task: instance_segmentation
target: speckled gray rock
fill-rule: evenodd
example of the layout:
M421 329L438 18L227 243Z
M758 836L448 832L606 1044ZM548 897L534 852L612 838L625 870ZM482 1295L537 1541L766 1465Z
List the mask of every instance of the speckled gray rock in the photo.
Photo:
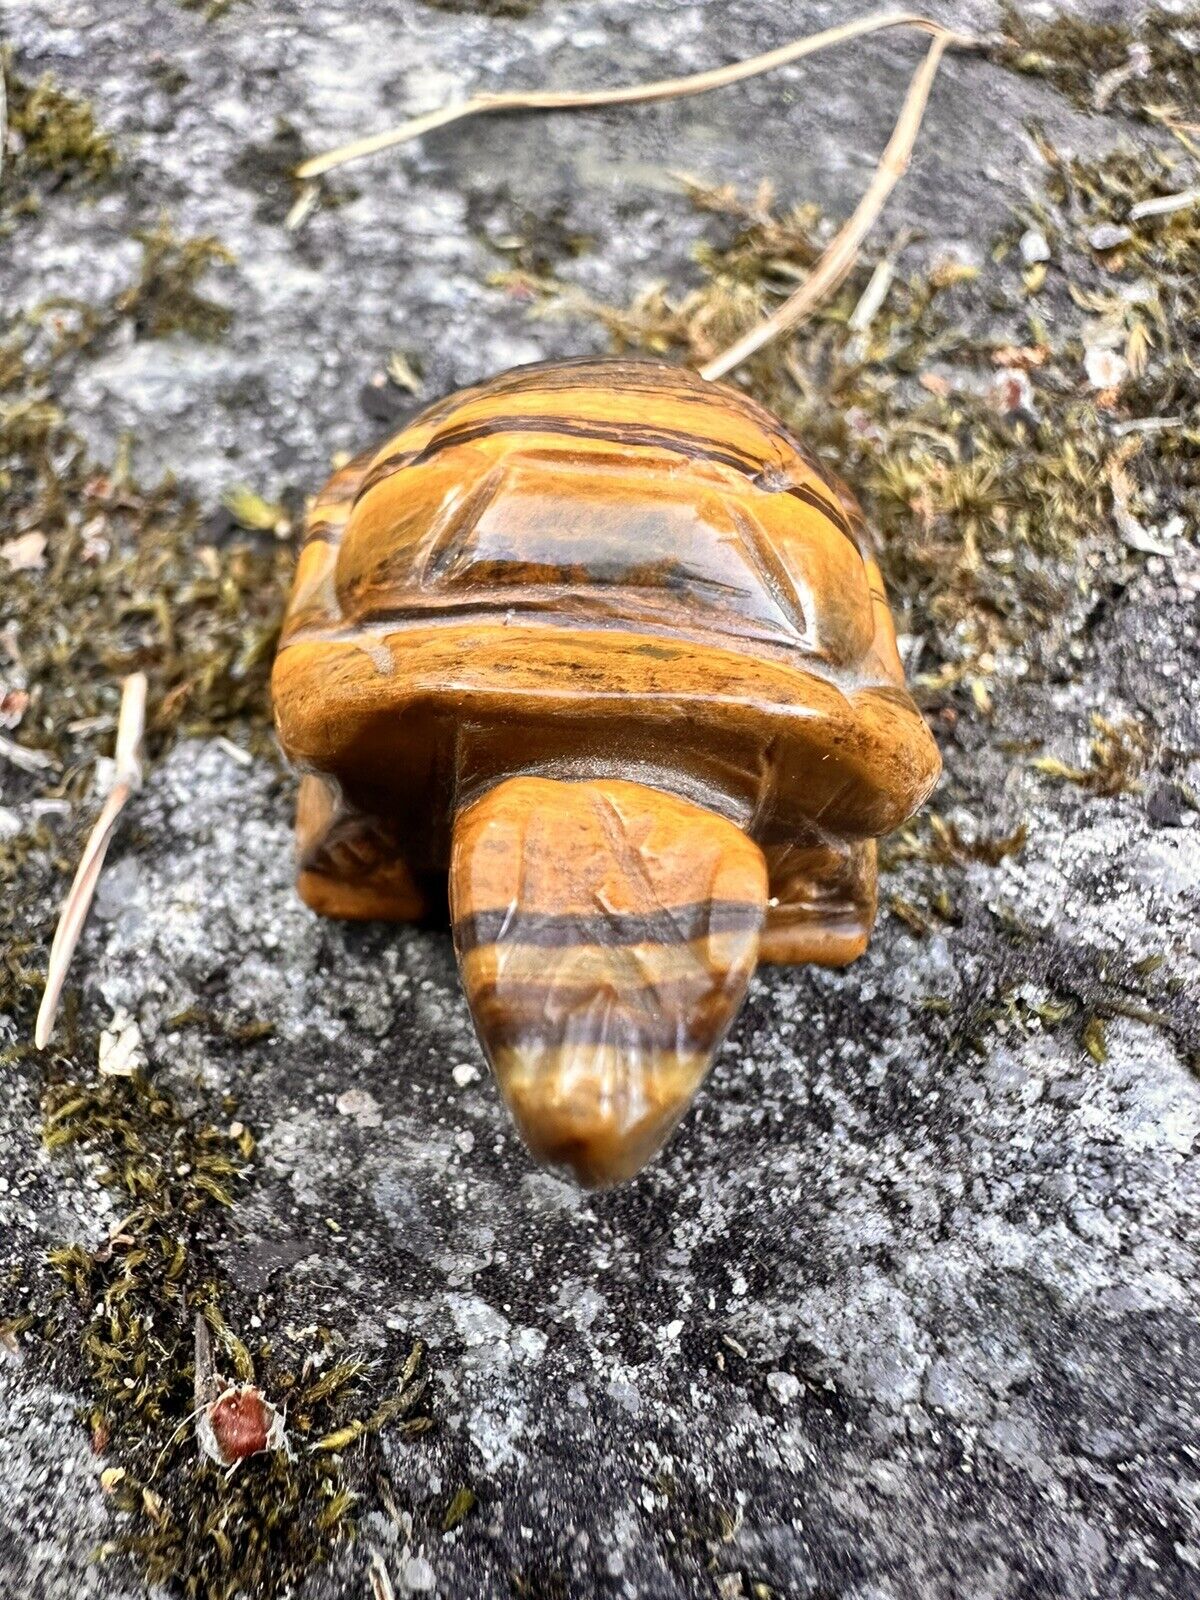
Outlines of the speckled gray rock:
M153 1066L185 1101L233 1089L260 1138L257 1177L222 1259L240 1290L321 1314L370 1351L390 1326L421 1331L433 1348L440 1428L418 1447L387 1443L389 1471L414 1503L473 1483L480 1508L447 1537L366 1510L360 1543L310 1585L310 1600L363 1595L373 1558L401 1593L502 1597L517 1571L536 1593L666 1600L750 1594L753 1580L792 1600L1011 1600L1189 1596L1200 1584L1197 1475L1200 1087L1165 1031L1128 1017L1111 1021L1103 1065L1083 1054L1076 1033L1013 1017L1056 985L1091 993L1101 964L1161 954L1194 991L1199 968L1200 830L1157 826L1141 796L1094 802L1042 782L1001 748L1036 728L1082 728L1092 708L1132 704L1183 747L1200 747L1195 708L1179 691L1198 671L1194 578L1157 562L1117 599L1074 683L1007 692L986 745L957 761L948 800L979 820L1030 818L1031 841L1018 859L962 874L958 924L922 941L885 915L867 958L846 973L763 971L708 1087L665 1157L629 1188L596 1198L530 1167L481 1065L446 935L319 923L291 893L291 779L215 744L180 746L152 774L118 842L77 969L92 1014L135 1013ZM9 19L24 59L87 90L140 169L137 193L169 207L184 232L216 231L239 255L220 287L236 314L235 337L211 349L178 339L110 349L83 369L73 396L100 448L132 426L142 467L171 466L207 494L243 477L268 493L315 485L333 451L373 436L358 393L395 347L421 360L429 395L530 357L585 349L589 331L535 323L482 285L500 259L487 244L529 206L599 241L571 273L600 296L678 269L700 225L670 187L668 167L746 182L771 174L784 194L845 209L862 185L916 52L898 36L714 98L617 117L467 128L353 172L358 197L287 238L238 160L285 115L315 148L476 87L666 74L759 49L863 7L739 0L574 0L507 23L389 0L238 8L215 27L166 0L131 9L88 0L32 0ZM71 1400L0 1364L0 1592L58 1599L137 1595L131 1576L88 1562L107 1517ZM901 206L941 242L977 244L1033 181L1023 123L1034 114L1079 143L1112 130L978 61L949 60ZM34 1077L7 1069L0 1113L0 1254L25 1258L64 1238L98 1239L112 1217L102 1190L57 1182L35 1139ZM129 278L132 188L81 212L52 201L0 264L0 296L105 295ZM229 1049L165 1021L194 1001L273 1020L273 1038ZM1033 930L1024 944L1003 938L989 908L1005 905ZM947 20L987 23L991 7L940 5ZM929 1000L985 1041L974 1054ZM188 74L173 93L160 87L166 62Z
M82 377L73 396L99 449L131 430L141 471L173 470L210 495L245 477L265 493L319 483L335 449L357 449L382 430L360 410L360 392L396 348L417 362L430 397L524 361L603 348L599 327L529 320L526 307L486 287L487 276L512 261L495 247L532 211L563 236L588 235L597 246L570 264L570 278L598 298L623 299L630 283L679 275L702 228L673 173L750 188L768 176L781 194L843 212L865 187L922 48L914 36L892 32L717 94L630 111L471 123L344 172L336 184L347 203L315 214L297 236L279 226L292 197L284 172L304 144L311 152L481 89L548 85L577 87L695 71L874 9L815 0L791 7L759 0L545 0L516 22L405 0L287 6L254 0L211 26L173 0L149 0L134 13L93 0L29 0L12 24L23 61L85 91L120 142L132 181L90 207L50 206L0 257L0 298L20 306L57 293L100 301L130 281L139 256L129 234L167 209L182 232L213 232L238 255L218 289L236 315L236 337L213 347L187 340L117 341ZM947 58L917 156L888 217L930 228L941 244L976 248L1041 181L1026 120L1040 117L1081 146L1112 135L1098 119L1076 115L1044 84L1020 85L978 59ZM989 27L996 6L974 0L929 8L961 27Z

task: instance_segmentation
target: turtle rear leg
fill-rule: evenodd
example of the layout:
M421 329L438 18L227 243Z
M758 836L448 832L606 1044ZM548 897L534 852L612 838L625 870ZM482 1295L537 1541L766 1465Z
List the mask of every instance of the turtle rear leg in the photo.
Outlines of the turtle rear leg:
M865 951L875 919L877 900L877 865L875 840L846 844L839 841L827 844L767 846L765 852L770 878L771 896L760 946L760 961L774 964L818 964L840 967L854 961Z
M300 780L296 823L297 889L302 899L317 913L339 919L419 921L428 913L428 898L382 824L346 806L325 779L309 773Z
M756 962L768 882L762 852L735 824L689 801L636 783L613 780L563 781L524 776L503 782L460 812L455 820L450 881L451 911L462 979L478 1032L521 1133L536 1156L568 1167L585 1186L604 1186L632 1176L657 1152L687 1109L740 1006Z

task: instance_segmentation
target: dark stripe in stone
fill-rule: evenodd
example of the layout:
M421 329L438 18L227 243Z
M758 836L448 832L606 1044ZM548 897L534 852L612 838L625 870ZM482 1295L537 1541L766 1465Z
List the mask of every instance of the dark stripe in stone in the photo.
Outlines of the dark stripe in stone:
M303 552L311 543L322 542L331 544L340 542L340 537L345 528L346 519L334 520L313 516L307 525L299 550Z
M493 1012L486 995L471 994L471 1005L485 1016L488 1045L491 1049L522 1048L556 1054L576 1047L605 1046L632 1051L664 1054L712 1052L729 1025L727 997L715 979L709 992L716 1004L708 1014L663 1012L653 991L646 991L647 1008L634 1012L624 1008L598 1013L588 1002L595 998L595 989L579 996L579 1007L564 1018L562 991L548 984L534 1014L524 1017L511 1011L515 995L507 990ZM555 1001L553 1021L545 1015L552 995Z
M732 384L707 382L686 367L649 360L608 360L584 357L561 362L537 363L515 369L472 392L491 395L528 393L595 392L608 388L618 392L655 396L668 393L675 402L692 403L717 412L733 409L784 448L795 452L826 486L837 494L838 481L824 462L789 432L769 410Z
M752 932L762 927L763 907L749 902L706 901L646 914L540 914L499 909L474 913L454 925L454 938L461 955L482 946L499 943L556 948L582 945L625 946L643 943L665 945L689 943L712 934Z
M360 494L364 494L408 466L422 464L446 449L500 433L532 433L597 440L637 448L660 449L728 466L769 492L786 492L819 510L857 548L849 522L840 507L807 485L790 485L784 479L775 490L770 474L782 476L778 468L708 439L699 438L678 430L630 424L606 424L598 420L575 423L548 416L496 416L448 429L434 437L419 451L404 451L382 459L363 481Z

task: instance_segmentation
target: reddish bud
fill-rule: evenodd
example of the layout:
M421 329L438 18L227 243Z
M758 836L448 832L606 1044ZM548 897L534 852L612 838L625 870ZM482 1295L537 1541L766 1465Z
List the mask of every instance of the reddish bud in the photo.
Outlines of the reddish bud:
M282 1417L254 1385L229 1387L201 1411L197 1431L201 1449L212 1459L225 1466L232 1466L250 1456L269 1450L286 1448Z

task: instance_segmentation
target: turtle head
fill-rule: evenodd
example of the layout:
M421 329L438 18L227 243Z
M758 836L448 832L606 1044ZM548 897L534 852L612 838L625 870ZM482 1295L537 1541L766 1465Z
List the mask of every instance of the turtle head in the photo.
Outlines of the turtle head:
M755 966L768 889L762 851L733 823L685 799L636 783L614 780L571 781L521 776L501 783L460 811L455 821L450 889L455 941L464 987L481 1040L524 1140L538 1159L567 1168L587 1187L603 1187L633 1176L660 1149L690 1103L738 1010Z

